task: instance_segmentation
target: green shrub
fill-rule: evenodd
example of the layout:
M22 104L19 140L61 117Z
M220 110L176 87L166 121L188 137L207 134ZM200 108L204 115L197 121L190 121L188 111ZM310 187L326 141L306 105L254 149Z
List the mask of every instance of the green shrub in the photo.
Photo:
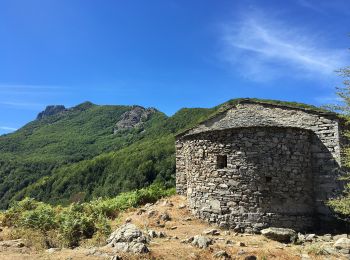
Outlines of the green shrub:
M22 212L22 213L18 221L20 221L18 223L21 227L26 228L38 230L44 233L57 227L57 223L55 217L56 217L56 213L54 209L49 205L48 204L40 203L37 207L31 210L26 211Z
M58 219L59 232L63 239L65 246L71 247L78 246L79 242L82 238L91 238L96 230L95 223L94 225L95 220L93 216L85 214L83 210L83 206L78 204L73 203L72 205L66 208L59 214Z
M23 234L27 234L31 232L41 233L43 237L42 239L48 247L55 239L53 234L57 234L59 240L62 246L74 247L79 245L81 240L92 238L99 243L104 240L111 233L111 228L108 220L116 218L121 211L147 203L152 203L163 197L169 196L175 194L175 189L168 189L160 184L152 184L149 187L130 192L125 192L114 198L103 199L101 198L85 203L73 203L66 207L58 206L54 207L50 205L27 198L21 201L14 203L11 208L1 214L1 220L4 225L16 228L21 229Z

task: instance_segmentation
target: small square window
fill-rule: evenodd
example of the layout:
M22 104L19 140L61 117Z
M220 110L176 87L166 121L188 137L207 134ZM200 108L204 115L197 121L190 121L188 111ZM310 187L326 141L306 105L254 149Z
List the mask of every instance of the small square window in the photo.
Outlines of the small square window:
M218 169L222 169L227 167L227 155L217 155L217 167Z
M268 176L265 177L266 183L270 183L272 181L272 177Z

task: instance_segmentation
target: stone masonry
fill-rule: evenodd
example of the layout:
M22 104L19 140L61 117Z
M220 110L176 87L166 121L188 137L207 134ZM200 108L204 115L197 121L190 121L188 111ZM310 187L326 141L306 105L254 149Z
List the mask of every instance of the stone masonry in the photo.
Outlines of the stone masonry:
M292 228L301 231L315 228L332 220L330 212L324 201L338 195L342 187L338 179L341 172L340 141L339 120L335 114L306 109L246 100L242 100L240 103L228 108L214 117L177 136L176 143L176 178L177 192L188 197L189 205L194 214L213 223L239 231L257 232L263 228L271 226Z

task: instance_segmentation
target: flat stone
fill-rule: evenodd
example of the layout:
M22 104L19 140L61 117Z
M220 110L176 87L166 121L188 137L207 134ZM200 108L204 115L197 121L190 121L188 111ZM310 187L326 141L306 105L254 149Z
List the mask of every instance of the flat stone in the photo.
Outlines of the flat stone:
M206 235L214 235L215 236L220 235L220 232L216 229L209 229L211 230L207 230L203 231L203 234Z
M186 205L184 204L180 204L178 207L178 209L182 209L186 208Z
M297 236L296 232L292 229L280 228L271 227L266 229L261 230L261 234L270 239L276 241L285 243L294 242Z

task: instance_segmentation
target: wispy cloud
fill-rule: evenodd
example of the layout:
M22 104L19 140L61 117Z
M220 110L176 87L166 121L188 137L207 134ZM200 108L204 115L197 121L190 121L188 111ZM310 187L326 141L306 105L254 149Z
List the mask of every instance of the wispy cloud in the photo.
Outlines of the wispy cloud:
M325 0L320 0L316 1L310 0L297 0L298 4L303 7L311 10L324 15L328 15L332 12L347 14L349 14L350 13L349 6L349 1L347 0L331 0L333 1Z
M8 84L0 83L0 93L3 94L47 94L56 92L61 91L65 89L64 87L56 86L35 85L12 84Z
M16 128L5 126L0 126L0 130L9 131L15 131L18 129Z
M262 18L262 15L255 13L248 16L244 16L238 21L224 25L222 28L222 40L224 47L223 58L227 61L244 76L253 80L264 81L276 79L286 76L291 77L303 77L316 78L333 76L335 71L346 64L345 56L348 50L330 48L321 44L321 39L309 37L316 34L306 30L294 27L288 24L283 24L278 20Z
M0 105L11 106L15 107L32 108L36 109L44 107L44 105L42 104L36 103L24 102L20 102L4 101L0 101Z
M326 14L326 12L320 7L320 3L319 1L315 2L313 2L313 3L308 0L298 0L297 3L301 6L312 10L313 11L324 14Z

